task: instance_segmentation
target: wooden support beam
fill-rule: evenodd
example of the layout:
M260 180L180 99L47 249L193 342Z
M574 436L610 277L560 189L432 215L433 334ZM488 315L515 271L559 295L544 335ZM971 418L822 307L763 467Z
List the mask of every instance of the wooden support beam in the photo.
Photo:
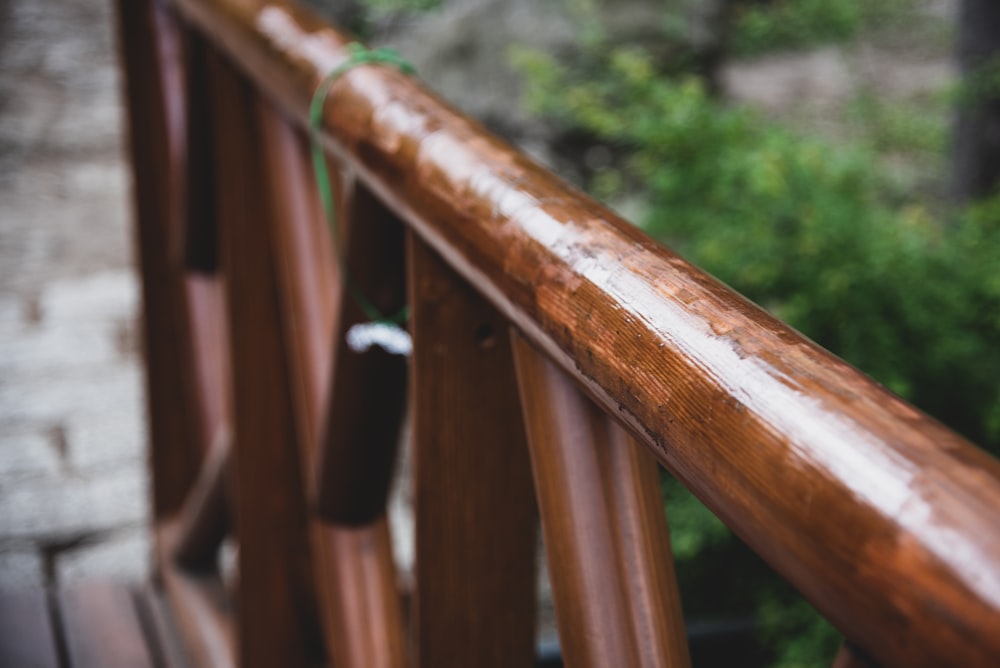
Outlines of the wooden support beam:
M413 454L416 537L415 587L412 616L417 666L532 666L534 658L534 560L536 541L536 518L530 466L505 319L416 237L409 236L411 326L413 337Z
M270 238L277 257L282 310L290 368L304 480L316 478L309 464L316 460L323 410L327 403L326 389L329 379L337 307L343 297L328 232L318 200L304 138L268 104L263 107L259 121L274 215L270 216ZM383 515L364 526L349 528L327 525L314 516L311 523L311 544L325 641L329 658L337 668L401 668L407 664L401 610L387 524ZM330 163L338 204L344 205L342 182L337 165Z
M216 570L219 547L232 528L231 503L233 496L231 486L231 464L232 438L228 430L223 430L218 441L212 447L205 459L199 476L187 497L177 522L177 542L173 549L173 554L179 565L186 569L204 572Z
M665 666L686 668L690 662L655 463L646 452L640 452L624 431L593 404L566 374L516 334L513 346L536 486L563 655L569 666Z
M119 39L125 75L129 117L129 143L134 179L134 201L143 297L143 333L146 362L146 392L150 427L154 518L167 517L178 509L199 467L198 420L190 402L191 376L191 350L188 338L180 265L171 257L170 250L179 220L179 185L183 168L184 119L183 112L184 94L178 26L160 3L149 0L122 0L118 1Z
M370 302L383 316L390 317L400 312L405 305L404 239L402 223L367 189L353 179L341 195L345 226L341 239L337 240L341 295L333 343L332 374L316 469L316 503L318 515L332 523L353 526L368 524L385 512L402 422L406 387L406 358L374 346L365 351L354 350L348 343L347 333L353 326L373 321L373 315L365 313L361 302Z
M217 570L205 571L183 571L176 563L173 547L178 543L179 528L176 521L164 520L155 525L157 558L161 565L160 577L183 640L187 654L197 668L234 668L236 664L236 650L234 612L224 586Z
M226 162L216 162L217 210L228 311L233 385L236 505L235 510L239 552L238 660L241 666L303 666L317 659L319 654L309 547L306 534L306 513L279 303L273 249L268 241L270 208L261 160L257 128L260 100L228 63L211 53L207 57L217 155L227 156Z

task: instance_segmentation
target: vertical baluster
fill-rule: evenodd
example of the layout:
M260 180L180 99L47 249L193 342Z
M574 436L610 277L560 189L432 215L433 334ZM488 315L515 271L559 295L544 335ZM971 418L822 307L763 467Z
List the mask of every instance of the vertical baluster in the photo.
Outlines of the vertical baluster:
M290 125L268 105L261 114L261 138L264 146L275 215L271 216L271 236L278 259L282 309L291 367L303 464L315 461L326 395L336 318L334 312L343 297L339 271L335 271L332 248L311 173L306 145ZM371 524L354 528L330 526L313 519L311 533L317 584L330 660L339 668L365 668L398 667L406 665L400 605L388 531L384 516L379 516ZM353 221L342 178L334 178L343 227L350 228ZM315 479L308 466L303 479ZM375 257L368 260L377 267L384 264Z
M529 460L519 408L506 321L416 237L409 236L411 326L413 337L414 479L416 507L416 569L413 619L418 666L529 666L533 664L535 511Z
M337 244L343 249L338 259L344 287L339 301L336 332L333 341L332 376L317 462L317 510L323 518L333 523L356 526L370 523L384 513L400 433L406 386L406 358L375 346L364 352L351 350L345 333L354 325L373 319L364 313L358 298L369 300L384 316L396 315L405 304L404 255L403 229L400 221L364 187L358 185L344 191L341 198L347 224Z
M314 615L305 510L276 282L276 269L269 238L267 216L270 210L257 131L257 96L220 56L210 55L208 62L216 146L216 202L229 320L234 416L234 465L236 490L236 524L239 543L238 658L243 666L301 666L315 659Z
M687 666L689 662L678 596L672 574L669 544L652 461L641 454L615 424L584 396L568 376L519 337L514 337L514 351L552 585L563 656L569 666Z
M147 0L122 0L118 3L119 31L129 111L129 137L133 171L139 262L142 271L144 347L147 367L147 397L150 423L154 518L165 518L177 510L197 473L200 456L197 446L197 416L192 414L189 393L191 386L191 352L186 330L186 315L183 303L181 269L169 252L179 219L179 185L183 168L183 89L177 28L158 4Z

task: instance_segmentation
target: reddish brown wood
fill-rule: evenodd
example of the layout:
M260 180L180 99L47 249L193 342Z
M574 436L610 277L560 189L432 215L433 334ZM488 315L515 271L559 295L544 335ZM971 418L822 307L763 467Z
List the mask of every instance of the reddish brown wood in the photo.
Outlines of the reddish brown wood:
M154 515L161 518L177 510L198 468L197 417L191 413L189 364L190 352L184 333L186 329L178 268L170 259L171 231L177 220L178 182L183 156L180 148L184 133L183 115L176 106L184 100L179 53L179 38L173 21L158 4L147 0L125 0L118 3L119 33L129 112L129 142L134 176L134 197L139 260L143 281L143 332L147 374L147 400L150 425Z
M123 586L102 582L90 582L61 589L58 597L63 630L70 664L76 668L105 668L109 666L154 667L154 661L136 611L135 602L131 592Z
M839 651L831 668L879 668L876 664L872 663L869 659L861 655L849 645L844 645Z
M147 636L155 638L156 652L158 659L157 665L161 668L189 668L193 665L181 641L174 616L163 596L163 592L150 582L137 589L137 601L144 612L139 615L147 619Z
M656 464L651 454L632 439L620 425L605 415L608 458L601 470L615 528L615 541L621 565L627 603L638 660L636 665L682 667L690 666L686 632Z
M885 665L937 666L951 661L974 667L1000 663L1000 533L994 509L1000 506L1000 464L688 264L455 113L392 68L355 68L336 83L324 118L330 146L358 169L364 181L533 342L585 387L604 409L619 416L654 454L852 640ZM173 0L179 9L251 72L256 84L301 122L316 82L347 55L337 47L348 39L292 6L225 0Z
M644 453L640 454L629 438L578 390L570 378L516 335L514 350L551 578L563 655L569 665L689 666L687 645L654 462Z
M337 325L333 341L332 376L317 465L316 504L319 515L329 522L354 526L368 524L384 512L395 459L404 406L406 382L406 358L374 346L364 353L349 348L346 333L352 326L373 320L359 305L358 298L370 300L382 316L396 316L405 304L403 225L367 189L352 182L352 187L342 192L345 227L340 259L341 287Z
M257 97L227 63L209 53L208 62L217 155L228 158L215 164L216 202L229 320L234 416L234 464L236 491L235 513L239 550L238 660L242 666L301 666L315 659L316 634L306 516L276 282L276 268L268 240L270 204L267 198L257 131Z
M532 666L534 656L534 586L535 510L530 465L520 411L506 322L503 317L419 240L409 238L411 325L413 337L413 466L416 524L415 588L412 613L417 666Z
M199 476L188 495L177 521L177 542L173 550L174 557L183 568L199 571L216 571L218 551L223 541L232 528L230 501L232 497L231 482L231 435L224 431L208 453Z
M387 524L384 517L377 519L370 527L329 529L316 532L320 546L317 551L325 566L326 586L319 592L326 617L326 637L333 664L347 668L386 667L401 668L407 664L399 597L395 587L395 567L391 558L391 547Z
M236 666L233 614L229 599L217 570L195 572L180 570L175 561L172 547L178 543L178 527L176 522L162 521L156 525L157 558L161 564L160 573L164 588L183 640L186 653L197 668L228 668Z
M0 665L14 667L58 668L59 664L55 633L53 631L46 592L42 588L0 590Z
M296 406L296 419L303 464L315 461L331 358L335 303L341 296L327 230L318 201L304 140L266 104L261 113L261 135L275 215L270 216L272 241L278 261L281 303ZM387 527L383 516L367 526L352 529L332 527L313 520L311 530L314 566L328 652L334 665L343 668L400 668L406 664L404 635ZM308 470L302 476L312 479Z

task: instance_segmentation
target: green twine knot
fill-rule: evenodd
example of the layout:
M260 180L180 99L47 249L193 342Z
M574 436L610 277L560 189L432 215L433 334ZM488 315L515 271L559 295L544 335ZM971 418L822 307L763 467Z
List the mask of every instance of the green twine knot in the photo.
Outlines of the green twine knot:
M370 49L355 41L347 46L349 57L324 77L313 94L309 110L312 162L316 181L335 252L347 290L366 317L375 323L398 326L408 321L408 310L406 306L393 316L385 316L358 287L350 277L346 257L339 244L340 234L334 197L320 135L324 107L332 84L351 69L368 64L384 64L393 66L406 75L415 75L415 68L396 51L388 48Z

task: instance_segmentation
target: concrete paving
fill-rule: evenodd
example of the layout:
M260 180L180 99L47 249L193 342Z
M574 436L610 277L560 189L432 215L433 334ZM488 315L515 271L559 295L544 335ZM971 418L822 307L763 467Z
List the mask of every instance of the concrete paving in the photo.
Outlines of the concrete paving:
M123 158L122 114L111 2L78 0L0 0L0 586L42 584L96 576L135 581L146 576L149 567L148 504L143 383L138 354L138 293L129 233L128 174Z

